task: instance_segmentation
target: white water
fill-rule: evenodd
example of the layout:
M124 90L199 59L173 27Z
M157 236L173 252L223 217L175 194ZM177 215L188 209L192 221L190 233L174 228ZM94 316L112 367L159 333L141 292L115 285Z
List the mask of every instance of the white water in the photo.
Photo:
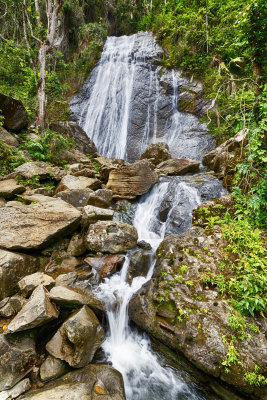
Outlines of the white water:
M134 294L152 277L155 261L151 258L151 267L146 277L135 277L131 284L127 283L127 272L130 260L128 256L121 272L108 279L97 288L98 297L104 301L108 310L107 314L109 325L109 333L103 345L106 356L113 366L122 373L125 385L127 400L168 400L189 399L194 400L203 398L190 389L170 368L162 368L156 356L151 350L149 339L130 329L128 322L128 305ZM164 237L168 216L165 223L160 223L160 229L155 232L154 228L158 223L156 213L166 194L170 182L162 182L155 186L151 192L138 204L135 216L134 223L139 235L139 240L145 240L150 243L154 251ZM188 197L193 199L189 209L189 213L200 200L195 189L187 186L183 181L177 187L177 195L182 190L188 190ZM171 208L168 215L171 215Z

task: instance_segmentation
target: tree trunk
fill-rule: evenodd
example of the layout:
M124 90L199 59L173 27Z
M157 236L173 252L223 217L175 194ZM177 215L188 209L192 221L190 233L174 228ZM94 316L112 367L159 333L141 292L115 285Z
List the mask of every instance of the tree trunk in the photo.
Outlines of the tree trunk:
M38 112L39 123L41 130L44 130L45 126L46 102L46 95L45 91L46 87L46 74L45 76L46 69L46 65L47 45L43 42L39 50L39 56L40 78L40 82L38 88L38 90L39 114Z

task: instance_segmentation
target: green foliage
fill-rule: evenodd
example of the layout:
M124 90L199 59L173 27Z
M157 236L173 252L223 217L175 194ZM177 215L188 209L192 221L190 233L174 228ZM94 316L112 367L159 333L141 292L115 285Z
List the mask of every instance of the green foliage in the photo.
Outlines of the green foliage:
M225 368L225 370L228 374L230 371L230 367L239 363L240 363L238 360L238 353L234 343L236 339L235 336L232 336L231 340L229 342L225 336L223 336L224 343L228 344L227 345L227 355L225 360L221 362L223 363L222 364Z
M68 150L72 147L74 147L74 142L70 139L60 134L56 133L49 129L46 129L43 134L37 137L36 139L26 138L26 143L25 148L30 154L34 160L39 161L45 161L52 162L56 164L61 163L58 159L58 157L63 150Z
M256 364L253 372L246 372L244 378L250 385L257 386L261 386L265 384L265 385L267 384L267 380L263 375L259 374L259 368Z
M17 167L22 164L26 162L26 159L25 159L20 151L7 145L0 139L0 175L5 175L11 172Z

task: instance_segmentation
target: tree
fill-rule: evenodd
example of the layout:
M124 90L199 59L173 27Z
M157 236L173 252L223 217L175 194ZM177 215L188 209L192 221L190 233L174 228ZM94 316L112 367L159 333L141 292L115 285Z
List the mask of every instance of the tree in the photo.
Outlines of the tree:
M45 129L46 105L46 73L47 55L55 50L55 41L57 37L57 29L59 13L64 3L64 0L45 0L46 29L43 28L43 24L41 20L41 16L39 4L39 0L34 0L35 12L30 14L32 8L27 4L27 0L23 0L22 9L24 35L31 61L33 72L34 72L36 87L38 95L38 117L41 130ZM32 53L30 43L30 38L34 40L38 48L38 57L37 66ZM33 28L32 19L36 20Z

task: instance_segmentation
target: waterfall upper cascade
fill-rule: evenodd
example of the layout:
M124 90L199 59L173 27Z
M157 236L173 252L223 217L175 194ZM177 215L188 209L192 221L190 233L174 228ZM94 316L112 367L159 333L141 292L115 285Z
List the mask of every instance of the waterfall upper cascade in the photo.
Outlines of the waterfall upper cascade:
M73 99L70 105L73 120L77 121L95 143L100 153L105 156L119 158L131 161L138 160L148 144L161 141L168 143L174 157L185 157L201 161L204 154L211 150L214 144L213 138L208 135L206 124L200 123L197 117L189 113L179 111L177 106L185 91L197 93L201 90L201 84L195 80L190 81L182 76L181 72L175 71L170 71L158 66L162 52L151 33L146 32L130 36L114 37L108 37L104 47L101 59L86 82L80 93Z

